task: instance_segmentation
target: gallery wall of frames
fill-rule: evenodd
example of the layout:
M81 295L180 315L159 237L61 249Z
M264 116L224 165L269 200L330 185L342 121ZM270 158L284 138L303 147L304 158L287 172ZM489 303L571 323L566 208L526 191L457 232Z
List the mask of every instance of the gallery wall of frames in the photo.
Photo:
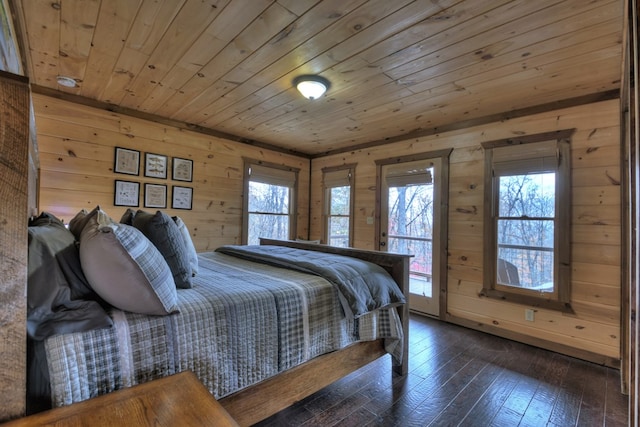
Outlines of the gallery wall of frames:
M139 207L163 209L169 207L176 209L191 210L193 203L193 187L183 185L193 182L193 160L161 154L141 151L122 147L115 147L114 158L114 173L140 177L142 172L143 182L128 179L115 179L114 186L114 206Z

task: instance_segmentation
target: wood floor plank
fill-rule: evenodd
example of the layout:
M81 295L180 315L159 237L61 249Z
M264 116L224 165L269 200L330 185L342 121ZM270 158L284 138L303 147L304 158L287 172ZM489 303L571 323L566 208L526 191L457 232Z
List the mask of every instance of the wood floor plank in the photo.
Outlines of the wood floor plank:
M589 381L585 381L580 408L578 416L577 425L605 425L605 418L606 387L602 386L603 381L606 385L606 369L602 367L595 368L590 365L583 363L581 367L581 374L586 378L592 377Z
M488 426L493 427L515 426L519 425L522 418L521 414L503 406L501 409Z
M420 316L412 315L409 336L409 373L404 377L393 374L390 356L383 357L260 423L258 427L305 426L364 426L368 427L455 426L477 427L496 426L596 426L615 427L628 425L627 397L620 393L620 374L617 370Z
M350 415L339 421L338 425L341 427L361 427L366 425L372 422L376 419L376 415L365 408L362 407L357 410L351 413Z
M495 365L488 364L485 368L478 372L474 379L470 381L468 385L461 390L451 401L433 420L430 425L435 426L449 426L452 419L461 418L462 414L468 413L476 404L478 400L502 373L503 369Z
M470 427L478 425L489 425L501 408L515 386L517 381L509 375L503 375L498 378L480 399L474 403L474 408L466 414L460 423L460 427Z
M606 422L606 426L611 427L625 426L629 425L628 412L628 398L620 393L620 375L618 370L607 369L606 386L607 391L606 398L605 418Z
M522 377L513 374L523 370L529 370L536 364L536 352L531 349L520 346L515 346L505 351L502 357L496 360L494 363L502 369L500 374L490 386L488 386L484 394L474 402L474 406L461 421L462 426L488 425L500 410L509 397Z

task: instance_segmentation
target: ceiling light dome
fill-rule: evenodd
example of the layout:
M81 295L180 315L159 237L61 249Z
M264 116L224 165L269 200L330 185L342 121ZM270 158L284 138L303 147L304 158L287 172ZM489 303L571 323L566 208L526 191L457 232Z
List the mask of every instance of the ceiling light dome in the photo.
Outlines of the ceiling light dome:
M57 83L62 86L70 88L74 88L78 85L77 84L76 80L70 77L66 76L57 76Z
M329 81L322 77L314 75L303 75L294 79L294 85L303 96L310 100L317 99L323 95L330 85Z

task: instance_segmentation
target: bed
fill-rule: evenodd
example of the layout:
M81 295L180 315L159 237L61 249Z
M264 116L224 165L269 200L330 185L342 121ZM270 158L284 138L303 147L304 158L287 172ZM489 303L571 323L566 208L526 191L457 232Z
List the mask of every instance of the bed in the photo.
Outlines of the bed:
M395 373L405 375L407 367L408 309L402 296L408 285L408 256L341 248L308 243L262 239L260 246L226 246L214 251L184 257L183 270L187 269L189 286L179 284L179 277L174 273L175 299L160 305L155 301L138 303L149 296L134 297L126 280L118 280L116 269L106 261L107 255L83 254L92 243L80 232L72 236L82 274L78 274L78 265L69 262L75 253L69 247L69 237L57 224L54 232L64 236L65 243L58 246L54 262L67 282L70 271L85 278L84 288L72 283L68 293L56 288L56 297L37 302L47 309L36 311L32 302L38 287L31 288L31 277L44 269L50 282L52 268L30 268L29 310L39 322L29 322L30 348L30 398L48 401L54 407L67 405L119 389L188 370L193 371L199 379L241 425L250 425L271 415L385 354L390 354ZM364 290L372 280L371 274L349 276L349 280L340 280L347 270L350 274L362 265L376 276L385 274L396 288ZM90 294L102 285L96 282L87 256L106 270L108 290ZM133 232L124 217L119 224L107 218L111 228ZM60 246L72 254L60 260ZM41 221L50 226L55 222L50 216ZM30 228L30 258L34 239ZM85 211L81 219L85 220L93 214ZM153 247L163 247L150 238ZM78 229L87 230L83 222ZM189 266L198 270L195 276ZM117 287L114 296L108 293Z

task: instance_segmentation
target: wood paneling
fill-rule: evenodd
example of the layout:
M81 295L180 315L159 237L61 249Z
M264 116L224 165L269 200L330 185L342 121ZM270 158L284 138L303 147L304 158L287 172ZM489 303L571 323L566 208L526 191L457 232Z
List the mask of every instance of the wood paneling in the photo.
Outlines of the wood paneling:
M638 45L640 41L640 3L636 0L626 0L625 4L624 39L624 57L622 62L621 121L623 128L621 133L624 149L624 157L627 163L624 172L624 203L630 208L622 217L628 231L624 239L625 249L625 256L623 260L624 276L624 283L621 309L623 322L623 333L627 338L622 344L622 351L625 358L622 366L623 378L623 391L629 392L629 425L635 427L640 426L640 381L638 375L640 371L640 329L638 325L638 313L640 313L640 234L638 228L640 221L640 92L638 85L640 78L640 49Z
M168 207L171 207L171 187L175 185L193 187L193 210L166 209L167 214L180 216L188 226L198 251L212 250L223 244L240 244L242 220L243 156L299 168L298 229L295 235L300 238L307 238L309 160L299 157L257 148L244 144L208 136L40 95L34 95L41 170L40 209L48 211L68 221L81 209L92 209L98 204L117 221L128 208L114 205L114 180L141 182L140 209L152 211L157 209L144 207L144 183L168 185ZM142 171L139 176L113 173L115 146L139 150L143 160L145 152L150 152L194 160L193 182L172 181L170 172L167 179L145 178Z
M242 138L314 156L363 144L382 143L387 139L420 134L499 114L506 118L515 111L570 99L603 94L620 88L621 34L624 0L483 0L396 0L315 0L295 2L290 0L183 0L158 2L154 0L34 0L17 2L29 75L36 86L193 124ZM331 81L331 89L320 99L309 103L292 86L293 79L300 74L320 74ZM55 79L62 74L77 80L77 88L59 87Z
M312 159L312 210L321 205L320 169L345 163L356 163L355 233L354 246L374 249L374 225L366 224L366 216L371 216L374 208L375 160L452 147L450 160L447 313L445 317L454 322L460 319L466 324L488 325L494 330L535 344L550 347L555 343L613 360L620 359L621 235L621 175L618 101L613 100L543 113L515 119L393 143L386 146L366 149ZM480 142L511 137L553 131L567 128L577 129L571 140L572 170L572 297L575 315L568 315L557 311L537 309L534 322L524 321L524 306L478 297L483 278L483 152ZM312 215L310 238L321 238L319 216Z
M0 318L0 353L2 357L0 361L0 421L23 416L26 408L26 329L27 304L26 299L27 277L27 221L29 213L28 179L29 173L29 118L29 87L26 79L0 72L0 146L0 225L0 249L3 253L0 257L0 273L2 278L0 288L0 304L2 311Z

